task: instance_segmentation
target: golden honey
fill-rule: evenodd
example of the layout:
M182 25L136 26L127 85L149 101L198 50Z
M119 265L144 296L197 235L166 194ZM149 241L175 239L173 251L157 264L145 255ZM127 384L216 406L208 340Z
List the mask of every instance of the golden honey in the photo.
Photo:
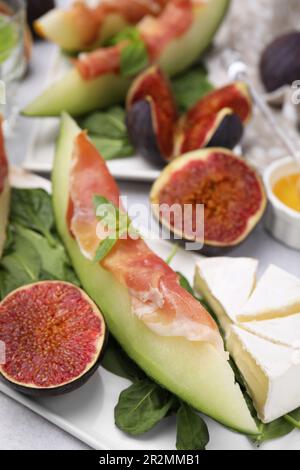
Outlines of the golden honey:
M277 181L273 188L274 193L280 201L290 208L296 211L300 212L300 172L295 174L291 174L287 176L283 177Z

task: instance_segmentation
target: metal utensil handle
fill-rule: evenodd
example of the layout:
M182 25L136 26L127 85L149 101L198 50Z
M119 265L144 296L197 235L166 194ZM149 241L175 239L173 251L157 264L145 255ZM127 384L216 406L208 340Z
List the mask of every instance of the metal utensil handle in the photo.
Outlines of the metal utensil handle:
M247 83L251 93L253 99L255 103L266 120L272 130L277 136L290 155L294 158L298 165L300 165L300 154L283 131L269 106L261 96L259 92L255 88L250 81L248 76L247 69L247 65L243 61L239 59L237 53L231 51L226 57L227 60L231 58L231 62L228 69L229 74L233 79L237 80L241 80ZM232 61L233 58L236 59Z

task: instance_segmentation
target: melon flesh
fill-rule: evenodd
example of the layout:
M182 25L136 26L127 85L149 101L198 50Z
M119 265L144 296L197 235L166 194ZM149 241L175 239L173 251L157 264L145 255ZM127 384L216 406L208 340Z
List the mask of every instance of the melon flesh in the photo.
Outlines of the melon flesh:
M112 274L83 256L76 242L70 234L67 222L69 176L75 139L80 134L80 129L69 116L64 116L57 150L53 175L53 196L57 227L70 255L75 269L85 290L101 308L110 330L130 357L153 379L191 405L196 409L208 415L232 429L249 434L257 434L258 430L245 402L239 386L235 382L233 371L226 360L214 347L207 343L189 341L184 338L163 337L156 334L135 316L131 312L131 303L128 289L119 283Z

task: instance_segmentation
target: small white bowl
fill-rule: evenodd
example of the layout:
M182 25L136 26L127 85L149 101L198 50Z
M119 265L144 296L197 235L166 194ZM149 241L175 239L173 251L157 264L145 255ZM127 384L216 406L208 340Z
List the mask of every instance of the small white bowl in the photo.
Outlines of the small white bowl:
M279 179L286 176L300 172L300 168L291 157L286 157L288 158L281 159L271 164L264 173L264 180L269 201L266 219L266 228L276 239L295 249L300 250L300 213L288 207L276 197L273 191L274 186Z

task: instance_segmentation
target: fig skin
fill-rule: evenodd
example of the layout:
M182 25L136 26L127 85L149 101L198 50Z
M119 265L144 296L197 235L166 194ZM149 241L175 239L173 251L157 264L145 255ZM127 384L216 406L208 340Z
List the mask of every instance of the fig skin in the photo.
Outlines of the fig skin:
M160 223L182 240L203 243L202 253L208 256L217 256L224 255L244 242L260 222L265 212L267 204L267 198L263 183L261 179L254 169L241 158L232 153L231 151L223 148L208 148L188 153L170 163L164 170L153 186L151 192L150 197L153 213ZM232 158L232 165L237 164L240 171L245 166L245 185L249 185L251 180L255 181L255 185L258 190L257 195L257 206L252 214L252 205L254 201L251 202L251 211L245 219L245 227L238 229L235 237L230 240L218 240L218 235L213 239L206 238L201 240L192 238L186 234L182 233L182 229L173 226L166 220L161 215L158 208L161 203L173 204L180 202L180 191L182 191L184 186L187 187L186 181L189 181L188 187L191 191L191 196L194 196L195 187L190 179L196 177L195 169L193 164L199 162L201 168L208 161L208 167L204 173L206 179L212 178L211 183L207 185L208 191L219 183L219 172L216 173L217 178L216 180L214 174L208 171L210 161L210 157L216 155ZM170 196L161 198L162 192L166 189L174 176L175 179L167 191ZM224 165L228 174L230 166L224 161ZM235 177L237 182L242 172L238 171ZM248 205L244 200L243 212L245 211ZM188 201L190 195L186 194L181 197L186 197ZM189 172L189 175L185 173L186 168ZM175 180L177 186L174 187ZM180 176L181 169L183 174ZM249 201L248 192L247 197ZM190 165L192 165L192 171Z
M0 305L12 296L13 296L19 292L26 290L30 290L33 286L44 285L58 284L62 286L68 286L81 291L82 296L92 307L94 309L98 311L100 316L103 329L101 349L95 357L95 361L91 368L87 370L87 372L77 378L75 377L72 381L55 387L46 387L32 386L16 382L13 378L10 380L9 376L6 372L4 373L0 365L0 380L14 390L27 396L34 397L51 397L58 396L70 393L80 388L89 381L89 379L93 376L100 366L106 350L109 335L104 318L100 311L93 301L88 297L86 293L77 287L69 283L62 281L43 281L22 287L10 293L0 304Z
M36 20L49 11L55 8L55 1L53 0L27 0L27 15L28 21L31 31L35 38L40 38L36 32L34 28L34 24L35 20Z
M286 85L290 85L295 81L300 79L300 32L295 31L283 35L277 38L267 46L262 55L260 63L260 72L262 81L265 87L268 92L273 92Z
M211 140L207 143L206 147L222 147L231 150L235 148L238 145L242 138L244 133L244 128L241 120L237 114L233 113L229 113L224 117L219 126L216 130Z
M186 153L204 148L215 147L222 147L231 150L239 143L243 136L244 128L242 121L231 109L224 108L219 112L215 114L204 116L192 124L191 128L185 128L185 124L184 119L181 125L181 129L177 140L176 153L179 156Z
M148 99L136 102L127 112L126 120L129 137L132 144L138 153L158 167L163 167L168 160L162 154L159 148L156 135L154 128L154 114L152 101L149 97Z

